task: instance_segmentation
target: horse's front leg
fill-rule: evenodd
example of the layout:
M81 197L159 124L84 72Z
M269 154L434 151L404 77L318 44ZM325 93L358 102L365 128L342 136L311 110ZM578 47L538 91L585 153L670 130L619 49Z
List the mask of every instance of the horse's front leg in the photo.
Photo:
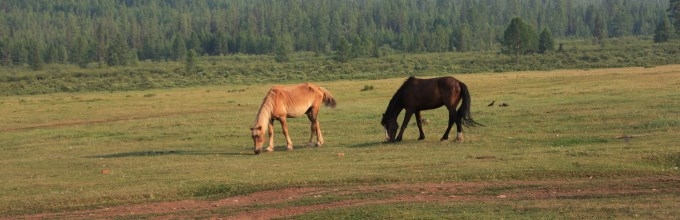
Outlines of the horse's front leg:
M409 122L411 117L413 114L413 112L407 110L405 113L402 125L398 134L395 140L396 141L401 141L403 136L403 134Z
M270 120L270 121L268 125L269 140L269 144L267 148L266 149L267 152L272 152L274 149L274 120Z
M318 108L316 111L312 109L307 114L308 118L310 121L311 128L310 129L310 138L307 146L310 147L317 146L321 146L324 142L324 141L319 124L318 120L316 116L318 115ZM317 140L316 144L313 142L313 138L316 134Z
M290 138L287 125L286 119L285 117L281 117L280 120L284 136L285 136L287 143L287 150L293 150L293 144L291 139Z
M420 111L416 111L418 112L415 112L415 116L417 121L416 123L419 130L419 136L418 140L423 140L425 137L422 127L422 123Z

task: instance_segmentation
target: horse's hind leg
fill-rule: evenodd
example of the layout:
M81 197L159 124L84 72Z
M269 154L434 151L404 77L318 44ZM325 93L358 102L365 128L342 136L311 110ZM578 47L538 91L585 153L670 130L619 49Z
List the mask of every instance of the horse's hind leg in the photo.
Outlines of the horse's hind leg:
M456 142L463 142L463 137L462 130L463 132L462 122L462 118L456 113L458 112L454 112L451 114L455 115L454 118L457 130L456 137L454 140Z
M453 110L449 110L449 117L448 124L447 128L440 141L444 141L448 140L450 131L454 123L459 120L456 112L454 108ZM457 124L459 124L458 122Z
M425 137L422 127L422 123L420 111L416 111L418 112L415 112L415 116L417 121L416 123L419 130L419 136L418 140L423 140Z
M308 143L308 147L319 146L321 146L324 142L320 127L318 120L316 116L318 114L318 110L314 111L312 108L307 114L310 121L311 128L310 129L310 138ZM316 144L313 141L313 139L316 134L317 140Z

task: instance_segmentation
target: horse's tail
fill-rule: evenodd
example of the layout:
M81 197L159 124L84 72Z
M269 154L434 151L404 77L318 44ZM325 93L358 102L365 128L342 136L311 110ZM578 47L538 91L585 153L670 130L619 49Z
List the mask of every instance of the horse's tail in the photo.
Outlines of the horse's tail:
M460 82L459 83L460 87L461 91L460 90L460 95L462 98L462 103L457 112L458 115L461 119L462 124L467 127L473 127L478 125L483 126L485 126L473 120L472 116L471 115L471 102L470 93L467 87L464 83Z
M336 106L336 101L333 96L329 91L322 87L319 87L323 94L323 102L325 105L325 106L333 108Z

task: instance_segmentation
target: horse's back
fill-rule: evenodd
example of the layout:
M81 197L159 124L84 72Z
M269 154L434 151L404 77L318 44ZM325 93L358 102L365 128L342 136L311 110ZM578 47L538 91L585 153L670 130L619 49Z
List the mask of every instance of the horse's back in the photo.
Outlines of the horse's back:
M275 85L270 88L270 92L271 91L279 95L294 96L311 94L315 93L315 90L318 90L318 86L315 85L310 83L304 83L302 84L292 85L288 86L280 85Z
M408 79L412 82L408 82L416 89L420 90L439 89L439 88L450 89L457 87L460 81L453 77L449 76L440 77L425 79L416 78L412 77Z
M288 117L297 117L306 113L310 107L313 107L318 99L324 98L318 86L310 83L303 83L301 84L287 86L277 85L271 87L270 91L270 95L274 95L276 105L275 106L275 114L281 118L284 114Z
M443 77L433 78L433 80L436 80L440 87L447 88L453 88L457 87L460 82L460 81L455 78L451 76L445 76Z
M404 90L404 101L407 107L419 110L425 110L438 108L445 105L449 105L455 102L455 98L459 92L459 81L453 77L446 76L444 77L439 77L426 79L422 79L411 77L407 82L407 87L405 92Z

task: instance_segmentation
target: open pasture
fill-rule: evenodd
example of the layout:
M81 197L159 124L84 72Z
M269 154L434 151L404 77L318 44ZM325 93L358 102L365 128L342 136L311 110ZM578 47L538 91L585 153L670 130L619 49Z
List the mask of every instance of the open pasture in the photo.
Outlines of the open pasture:
M231 217L368 218L563 218L671 218L680 214L675 204L680 203L680 147L680 65L634 68L467 74L453 75L468 85L471 93L473 119L487 126L465 130L465 143L439 142L447 122L447 112L443 109L424 111L422 116L429 121L424 127L426 139L418 142L415 123L409 126L401 143L385 144L380 119L390 98L407 77L379 80L315 82L331 91L338 102L336 109L323 107L318 115L326 144L321 147L308 148L304 146L309 137L309 122L305 117L288 120L295 149L287 152L279 122L275 123L276 148L274 152L254 156L249 132L264 96L271 85L243 85L121 92L63 93L29 96L0 96L0 177L0 216L10 218L109 218L200 217ZM495 106L486 105L495 100Z

